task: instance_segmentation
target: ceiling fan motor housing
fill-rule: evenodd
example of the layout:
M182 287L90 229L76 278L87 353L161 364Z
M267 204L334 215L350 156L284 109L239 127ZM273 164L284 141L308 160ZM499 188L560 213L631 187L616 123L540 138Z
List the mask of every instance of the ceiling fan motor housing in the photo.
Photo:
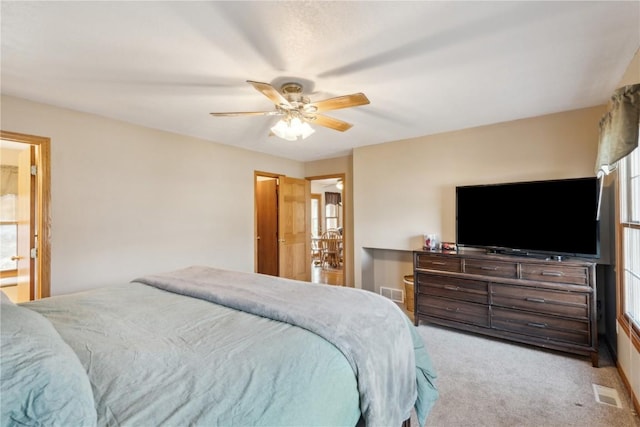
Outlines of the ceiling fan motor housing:
M288 111L296 111L305 115L315 113L317 110L316 106L310 105L310 99L303 95L303 88L300 84L293 82L282 84L281 89L282 94L294 108ZM314 119L310 117L304 117L308 119Z

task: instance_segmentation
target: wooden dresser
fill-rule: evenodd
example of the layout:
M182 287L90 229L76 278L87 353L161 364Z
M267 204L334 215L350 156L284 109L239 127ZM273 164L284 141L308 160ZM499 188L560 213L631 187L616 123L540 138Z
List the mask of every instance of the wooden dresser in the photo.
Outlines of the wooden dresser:
M571 259L560 261L505 255L488 254L478 251L443 252L438 251L414 251L414 290L415 294L414 317L416 326L420 320L431 323L556 350L589 356L594 367L598 367L598 356L596 304L595 263L587 260Z

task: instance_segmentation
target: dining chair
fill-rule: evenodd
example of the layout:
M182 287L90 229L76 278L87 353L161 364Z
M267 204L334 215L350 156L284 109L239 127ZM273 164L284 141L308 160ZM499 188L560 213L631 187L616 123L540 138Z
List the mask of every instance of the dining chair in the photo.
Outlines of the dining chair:
M341 260L340 252L341 252L342 237L338 231L334 230L328 230L322 234L320 242L321 242L321 263L323 268L327 267L327 266L335 268L340 266Z
M314 265L316 265L321 264L322 260L322 254L321 241L317 238L312 238L311 243L311 256L313 264Z

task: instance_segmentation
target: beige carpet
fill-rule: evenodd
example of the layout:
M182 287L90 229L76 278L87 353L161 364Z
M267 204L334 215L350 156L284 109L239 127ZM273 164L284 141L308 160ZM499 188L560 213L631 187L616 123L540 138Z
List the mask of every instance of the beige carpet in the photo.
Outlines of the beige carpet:
M600 368L592 368L589 358L570 355L507 342L423 324L418 329L426 344L438 374L438 384L440 396L427 420L427 426L451 427L464 426L578 426L582 427L591 426L640 427L640 419L633 410L629 396L605 347L601 347ZM622 405L622 409L596 402L593 390L592 383L617 389ZM418 427L414 414L411 427Z

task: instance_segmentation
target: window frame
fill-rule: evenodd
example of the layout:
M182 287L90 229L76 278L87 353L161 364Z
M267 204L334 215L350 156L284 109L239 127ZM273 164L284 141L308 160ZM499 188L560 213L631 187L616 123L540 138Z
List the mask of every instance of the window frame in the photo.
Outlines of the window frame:
M640 352L640 320L634 320L626 313L625 306L627 265L626 264L627 255L625 251L626 246L625 237L625 229L640 230L640 216L638 212L632 214L634 195L640 199L640 195L633 194L630 183L632 179L640 179L640 170L636 170L635 178L628 176L629 171L633 156L635 156L636 168L640 169L640 149L636 148L633 152L619 162L619 166L616 172L617 191L616 198L616 229L617 243L616 247L617 281L618 300L617 309L617 321L631 341L636 350ZM640 200L635 200L635 206L640 205ZM633 216L639 219L634 220Z
M340 226L340 219L339 214L340 206L335 204L325 204L325 231L338 229Z

